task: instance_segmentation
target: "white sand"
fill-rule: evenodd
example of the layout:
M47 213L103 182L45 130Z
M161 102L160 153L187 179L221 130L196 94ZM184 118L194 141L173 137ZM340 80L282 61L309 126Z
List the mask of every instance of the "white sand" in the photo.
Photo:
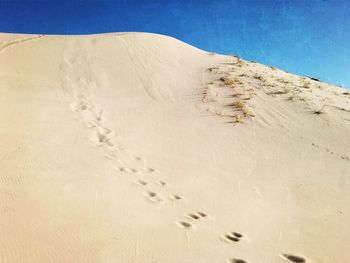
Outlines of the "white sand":
M350 96L346 90L231 56L209 54L169 37L151 34L129 33L85 36L0 35L0 263L83 262L120 263L278 263L289 262L350 263Z

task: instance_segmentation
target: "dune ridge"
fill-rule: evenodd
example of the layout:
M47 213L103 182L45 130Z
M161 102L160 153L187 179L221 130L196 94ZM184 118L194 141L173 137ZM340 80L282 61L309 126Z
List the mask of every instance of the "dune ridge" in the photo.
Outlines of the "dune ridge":
M84 36L59 36L0 34L0 133L1 137L0 206L0 262L175 262L179 263L200 262L260 263L349 262L350 254L347 245L350 241L348 223L350 219L349 201L350 143L350 94L348 90L234 56L225 56L206 52L170 37L146 33L118 33Z

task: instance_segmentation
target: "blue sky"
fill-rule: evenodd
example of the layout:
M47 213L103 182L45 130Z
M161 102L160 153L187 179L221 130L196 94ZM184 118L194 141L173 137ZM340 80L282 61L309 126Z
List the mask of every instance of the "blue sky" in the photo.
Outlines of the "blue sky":
M316 77L324 81L350 88L350 0L344 0L185 0L117 0L113 1L65 0L43 0L39 1L23 0L0 0L0 32L50 34L84 34L126 31L151 32L169 35L208 51L227 54L237 54L246 59L278 67L300 75Z

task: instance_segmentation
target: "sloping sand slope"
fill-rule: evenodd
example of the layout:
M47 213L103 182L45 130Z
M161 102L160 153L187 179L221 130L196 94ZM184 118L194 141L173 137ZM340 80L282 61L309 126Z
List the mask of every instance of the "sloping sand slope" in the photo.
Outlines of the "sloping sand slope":
M278 263L289 262L350 263L350 95L346 90L235 57L209 54L172 38L152 34L129 33L85 36L0 35L0 263L80 262L123 263L139 262L146 263Z

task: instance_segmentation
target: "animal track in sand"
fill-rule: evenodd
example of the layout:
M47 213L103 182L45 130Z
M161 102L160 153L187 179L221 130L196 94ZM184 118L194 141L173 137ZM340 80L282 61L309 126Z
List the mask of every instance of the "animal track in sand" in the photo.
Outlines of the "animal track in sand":
M150 173L156 172L155 171L155 169L151 168L144 168L144 171Z
M193 228L193 225L192 224L185 221L180 221L177 223L180 227L188 229L189 228Z
M228 263L248 263L248 261L242 259L234 258L229 258L228 261Z
M343 155L342 154L341 159L348 161L350 161L350 157L348 156Z
M166 186L166 182L162 181L157 181L156 184L160 186Z
M231 232L229 233L224 235L224 237L223 237L225 241L235 242L239 242L241 239L242 237L243 239L243 235L237 232Z
M116 167L114 168L121 172L132 173L138 173L138 170L134 168L122 167Z
M187 216L188 218L197 220L200 219L200 216L199 216L195 214L188 214Z
M183 198L177 195L173 195L169 197L170 199L174 201L180 200Z
M153 173L155 169L147 166L147 162L143 157L133 153L126 149L115 131L108 125L109 120L105 119L104 109L98 105L95 101L93 94L94 89L98 88L99 82L95 79L93 74L86 77L86 72L81 65L92 65L90 62L91 58L88 53L80 53L73 57L71 52L68 48L64 55L63 63L61 67L64 74L62 77L64 81L62 88L71 98L70 107L74 117L88 128L91 132L89 138L94 145L100 147L104 152L104 156L114 162L115 160L115 165L121 165L124 167L118 167L117 170L130 173L137 173L143 170L148 173ZM89 68L88 72L93 71L93 68Z
M145 186L148 184L146 181L141 180L137 180L136 183L140 185Z
M315 143L312 143L311 145L316 148L319 148L326 151L328 153L332 155L336 154L337 155L343 160L346 161L350 161L350 157L346 155L342 155L338 153L334 153L334 152L327 148L322 147Z
M154 202L159 203L164 201L164 199L156 193L151 191L147 191L146 193L145 191L145 195L150 201Z
M291 254L283 254L281 255L282 257L283 258L289 261L289 262L296 263L305 263L306 261L306 259L302 257L293 255Z
M189 213L184 216L186 218L190 220L196 220L196 221L208 216L206 214L202 212L197 212L195 213ZM177 224L182 227L187 228L193 227L195 226L187 221L179 221Z
M207 214L202 212L198 212L194 213L190 213L185 216L190 219L199 220L199 219L207 217Z

